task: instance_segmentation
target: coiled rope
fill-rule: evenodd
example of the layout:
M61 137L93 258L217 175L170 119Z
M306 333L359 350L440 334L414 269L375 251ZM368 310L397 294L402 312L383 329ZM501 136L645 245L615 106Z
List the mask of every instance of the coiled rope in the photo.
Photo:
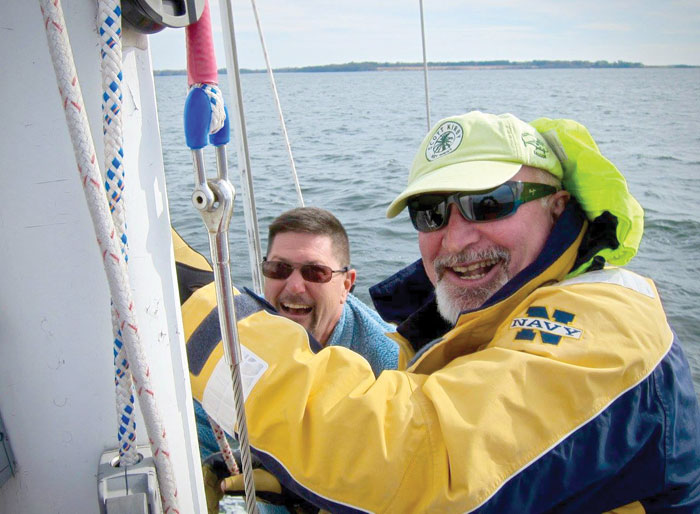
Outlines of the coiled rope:
M158 410L150 377L150 371L140 339L135 317L133 300L128 282L127 269L103 186L73 58L60 0L40 0L49 49L54 68L81 181L101 254L119 327L133 375L133 380L143 414L156 466L164 513L179 512L177 489L164 427Z
M124 202L121 201L124 186L123 141L121 108L122 94L121 84L122 80L121 9L119 0L99 0L98 5L99 34L102 40L101 63L103 94L102 101L105 183L110 209L124 260L128 263L128 249ZM115 386L120 465L125 466L134 465L139 461L135 445L136 433L134 399L131 372L119 324L118 314L112 301L112 320L114 339L113 349L115 372Z

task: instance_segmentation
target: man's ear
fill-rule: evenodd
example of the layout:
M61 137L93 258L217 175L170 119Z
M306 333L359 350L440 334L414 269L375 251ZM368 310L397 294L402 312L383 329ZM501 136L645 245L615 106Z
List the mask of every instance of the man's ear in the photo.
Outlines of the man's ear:
M552 195L549 202L552 219L556 222L562 213L563 213L570 198L570 193L564 190L560 190Z
M357 274L355 269L351 269L346 272L344 282L343 281L344 289L344 293L341 299L341 303L344 303L348 293L350 292L353 287L355 283Z

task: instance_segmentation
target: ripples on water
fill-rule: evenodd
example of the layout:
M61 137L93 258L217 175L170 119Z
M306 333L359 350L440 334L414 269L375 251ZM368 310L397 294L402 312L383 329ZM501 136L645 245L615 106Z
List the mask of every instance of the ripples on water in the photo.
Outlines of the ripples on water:
M601 69L597 70L509 70L435 71L430 74L432 120L476 109L495 113L510 112L527 121L539 117L572 118L587 126L604 154L624 172L631 190L645 209L646 228L639 254L627 267L655 279L672 325L681 339L692 366L696 387L700 392L700 320L697 252L700 247L700 216L696 207L700 193L700 69ZM367 288L418 257L416 236L405 212L392 220L385 219L385 209L406 183L407 171L416 150L426 132L425 109L422 72L361 72L357 73L277 74L276 79L305 203L329 209L343 222L350 236L353 265L358 269L357 296L369 302ZM250 74L241 76L263 253L266 247L266 227L275 216L297 204L289 163L266 74ZM208 256L208 241L201 219L189 202L193 184L192 160L182 132L182 108L186 94L186 76L155 77L172 223L193 247ZM239 285L251 285L241 199L237 198L231 232L234 281ZM240 191L234 145L229 145L229 160L236 188ZM227 82L224 75L221 84L229 106ZM207 167L214 172L213 154L209 153Z

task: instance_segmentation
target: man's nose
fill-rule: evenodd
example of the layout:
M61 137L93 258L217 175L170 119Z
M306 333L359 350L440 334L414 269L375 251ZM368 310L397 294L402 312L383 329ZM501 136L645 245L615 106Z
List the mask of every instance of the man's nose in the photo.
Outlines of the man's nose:
M301 274L301 270L299 268L295 268L292 273L287 279L286 284L286 289L294 293L300 293L306 290L306 283Z
M480 237L480 233L478 224L465 219L458 210L456 205L451 203L448 223L443 229L442 246L445 251L449 253L456 253L461 251L470 245L478 241Z

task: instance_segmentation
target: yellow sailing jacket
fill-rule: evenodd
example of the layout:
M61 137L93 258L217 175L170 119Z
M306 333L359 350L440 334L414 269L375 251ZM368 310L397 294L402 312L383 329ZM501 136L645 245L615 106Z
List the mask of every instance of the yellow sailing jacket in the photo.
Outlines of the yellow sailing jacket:
M287 487L317 505L334 512L604 512L626 506L625 512L697 512L700 508L700 412L685 357L668 324L656 288L650 280L620 268L597 270L564 280L575 261L587 225L576 209L566 209L539 259L510 282L481 309L463 314L451 331L421 347L407 370L384 371L376 380L368 363L360 355L341 347L322 348L297 324L271 312L265 301L248 294L237 295L238 328L242 343L242 368L250 444L265 465ZM214 327L206 325L215 306L202 287L183 306L193 391L209 414L231 432L235 427L229 371Z

